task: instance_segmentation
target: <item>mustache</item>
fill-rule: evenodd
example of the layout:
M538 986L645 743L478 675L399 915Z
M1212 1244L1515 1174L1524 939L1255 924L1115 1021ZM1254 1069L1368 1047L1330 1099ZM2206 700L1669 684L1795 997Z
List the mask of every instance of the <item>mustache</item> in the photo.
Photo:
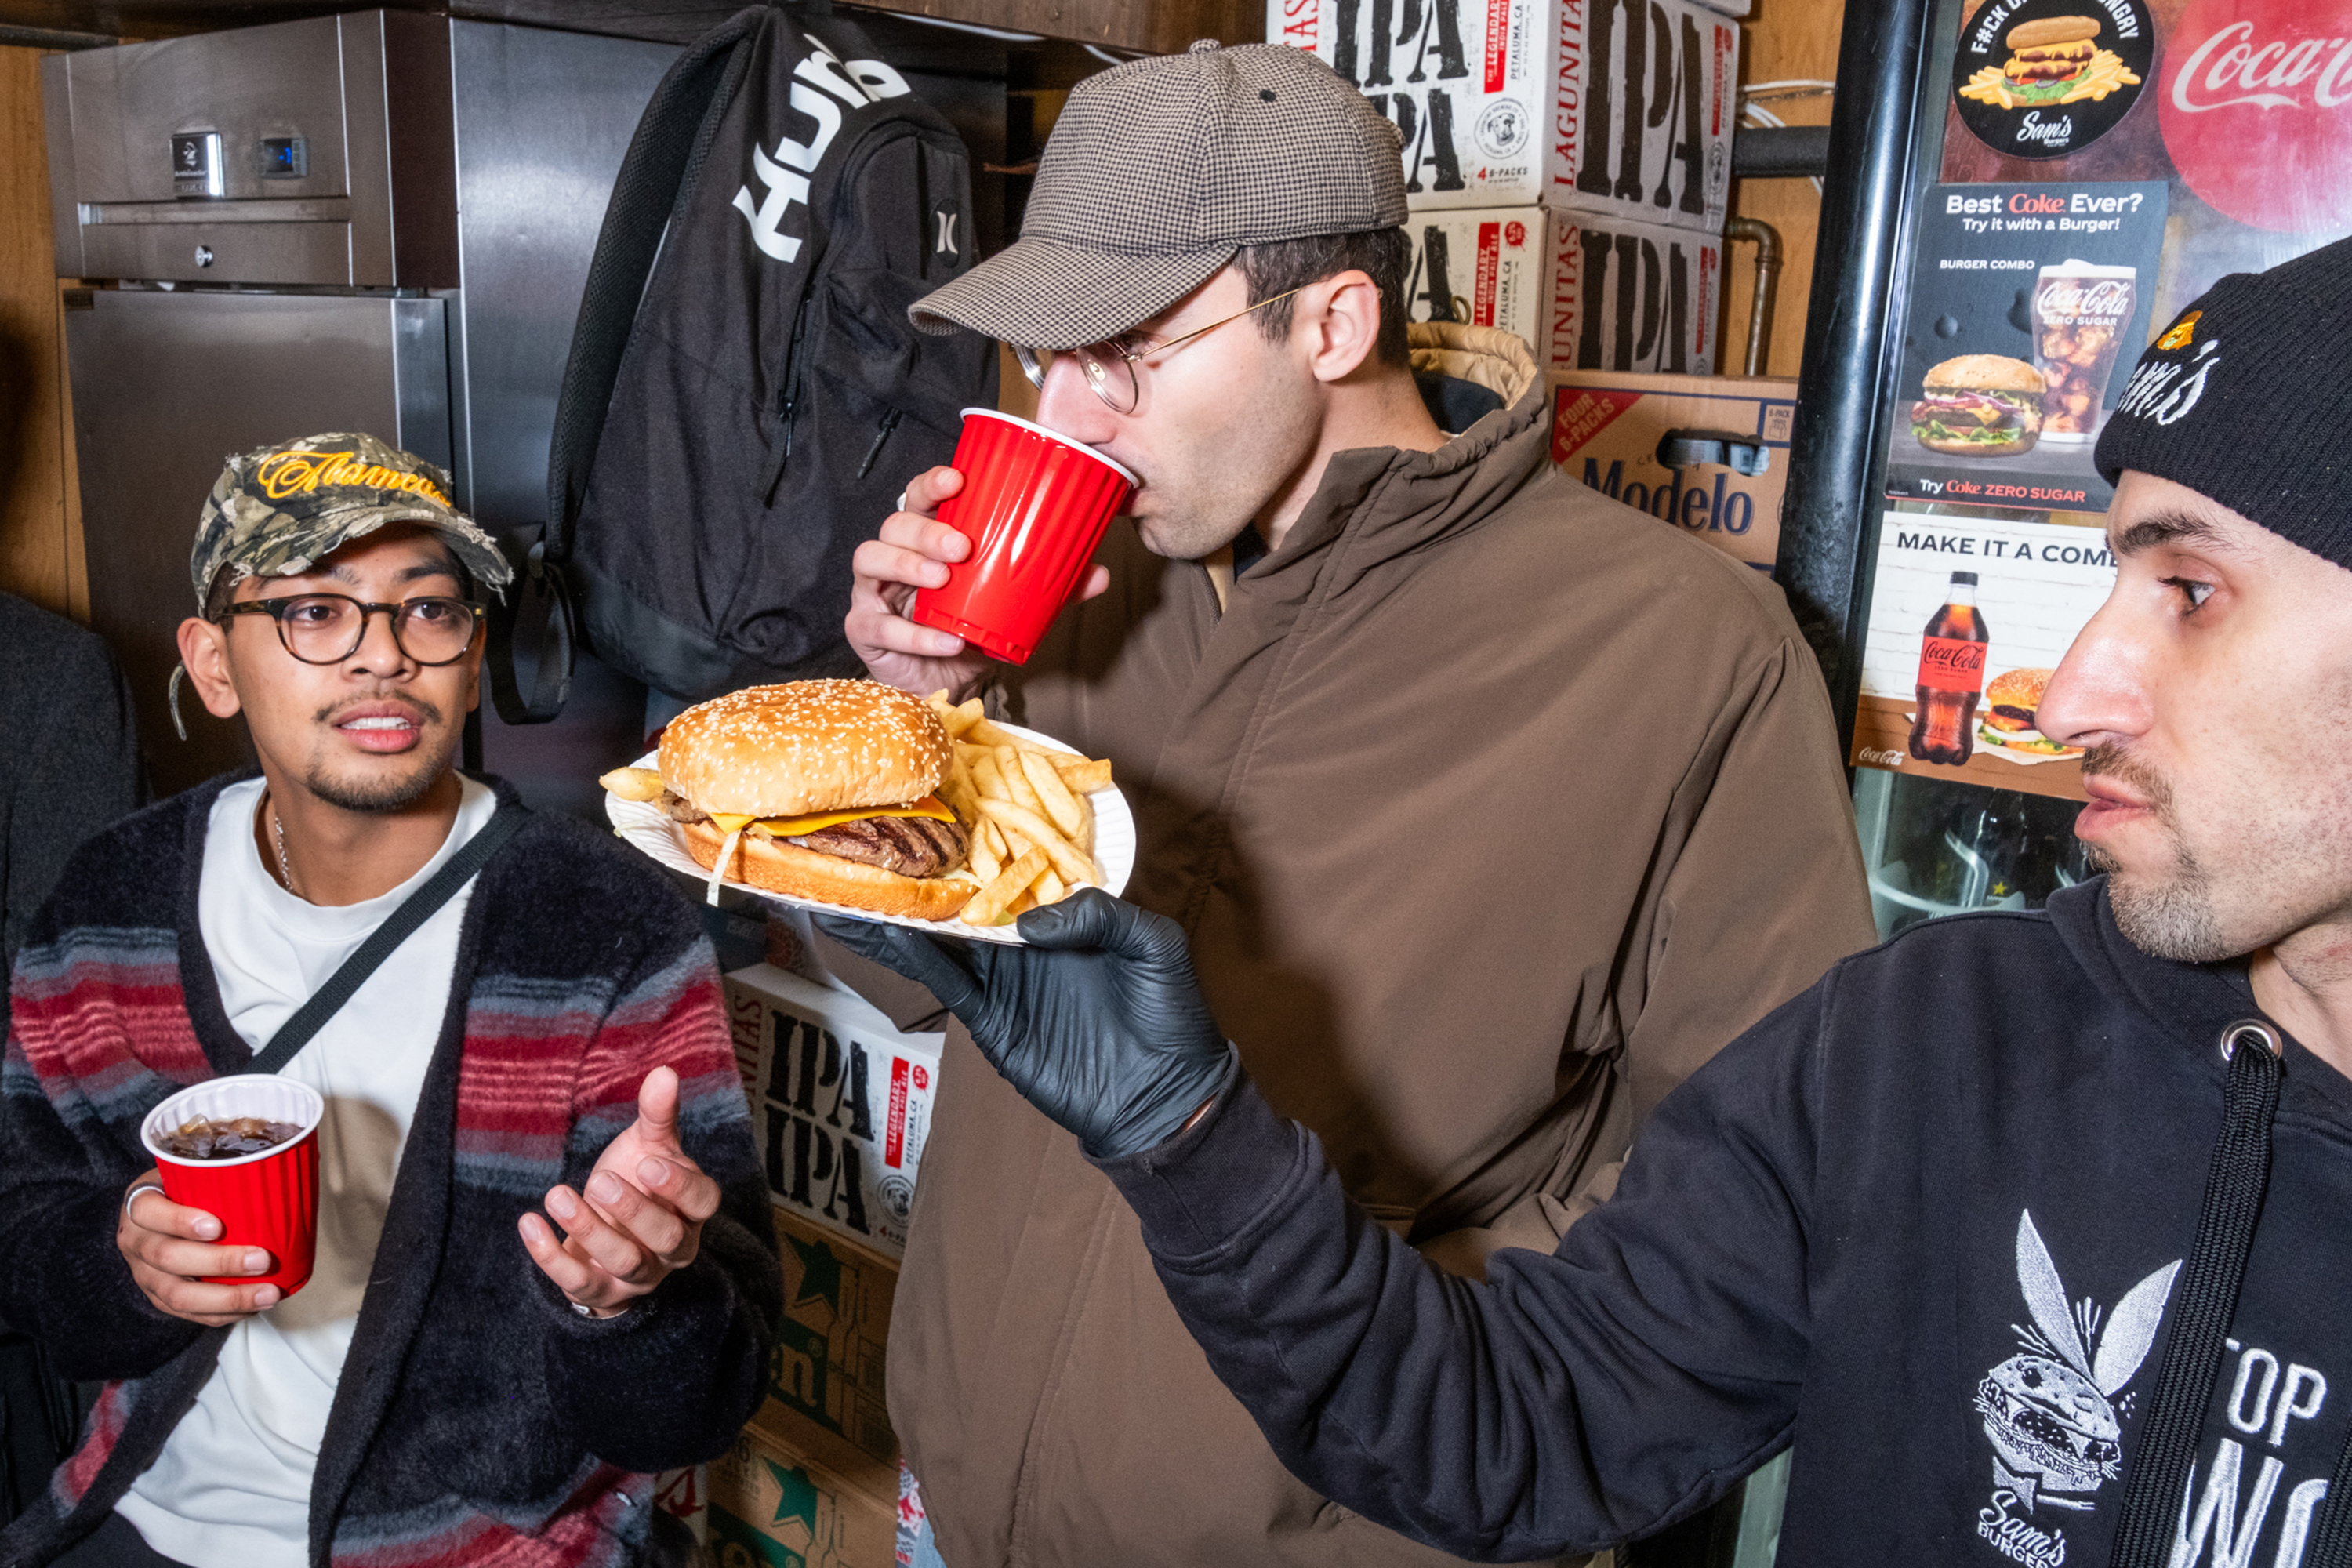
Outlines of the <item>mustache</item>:
M341 716L362 707L389 705L397 706L408 710L420 726L439 724L443 719L442 711L435 704L404 692L388 691L374 694L348 698L319 709L313 716L317 722L332 724Z
M2104 742L2086 750L2080 764L2084 777L2108 776L2146 796L2159 818L2168 815L2173 798L2168 780L2153 767L2116 742Z

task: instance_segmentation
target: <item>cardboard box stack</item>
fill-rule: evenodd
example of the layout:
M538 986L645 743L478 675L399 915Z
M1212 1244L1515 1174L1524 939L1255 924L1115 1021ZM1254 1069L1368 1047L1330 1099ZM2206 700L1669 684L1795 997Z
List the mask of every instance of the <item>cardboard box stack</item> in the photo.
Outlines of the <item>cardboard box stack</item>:
M1712 379L1576 371L1555 375L1552 459L1573 479L1694 535L1761 572L1773 569L1787 478L1796 386L1790 379L1727 377Z
M1416 257L1412 320L1458 320L1522 331L1549 368L1710 374L1717 357L1714 327L1737 101L1741 0L1268 0L1267 39L1313 51L1364 92L1400 129ZM1525 269L1505 300L1507 265Z
M784 1312L776 1329L765 1398L732 1452L708 1467L706 1521L710 1543L721 1564L888 1568L894 1560L899 1454L887 1413L883 1365L898 1269L937 1084L942 1035L902 1033L861 997L799 973L763 963L726 975L726 1000L736 1054L764 1158L784 1282Z

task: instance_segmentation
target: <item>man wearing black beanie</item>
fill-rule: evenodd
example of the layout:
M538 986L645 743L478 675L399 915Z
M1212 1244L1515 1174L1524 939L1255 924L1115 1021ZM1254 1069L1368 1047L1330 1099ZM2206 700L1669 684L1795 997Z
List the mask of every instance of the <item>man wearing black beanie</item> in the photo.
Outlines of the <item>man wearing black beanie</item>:
M1640 1133L1616 1196L1568 1231L1556 1253L1496 1252L1483 1284L1443 1274L1349 1201L1312 1136L1259 1099L1198 994L1178 927L1094 891L1021 918L1027 948L950 946L900 929L835 923L840 939L928 984L1017 1089L1073 1132L1128 1199L1186 1326L1289 1468L1337 1503L1454 1553L1502 1562L1547 1558L1649 1535L1709 1504L1776 1452L1794 1448L1780 1561L1809 1564L2118 1564L2125 1568L2352 1566L2352 468L2340 449L2352 377L2352 241L2258 275L2224 278L2142 358L2097 448L2117 496L2106 523L2118 581L2053 678L2039 711L2045 733L2086 749L2082 835L2107 872L2031 911L1932 921L1839 965L1697 1071ZM1458 931L1448 962L1475 963L1480 933Z

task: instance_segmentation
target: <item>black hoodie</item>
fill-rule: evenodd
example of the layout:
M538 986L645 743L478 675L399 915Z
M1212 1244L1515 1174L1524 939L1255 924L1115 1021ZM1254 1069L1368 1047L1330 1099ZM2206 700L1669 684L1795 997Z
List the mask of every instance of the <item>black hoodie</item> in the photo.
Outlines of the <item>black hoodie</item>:
M2259 1014L2242 968L2155 961L2116 931L2101 880L2061 894L2043 914L1980 914L1934 922L1850 960L1749 1031L1668 1099L1639 1137L1617 1197L1570 1230L1557 1254L1498 1252L1484 1286L1440 1274L1349 1205L1311 1136L1239 1084L1189 1133L1107 1169L1137 1210L1164 1283L1212 1363L1301 1479L1344 1505L1453 1552L1497 1560L1535 1559L1643 1535L1701 1508L1784 1446L1795 1448L1780 1561L1793 1564L2104 1564L2176 1314L2223 1110L2225 1027ZM2297 1568L2352 1418L2352 1083L2288 1038L2267 1193L2182 1506L2172 1568Z

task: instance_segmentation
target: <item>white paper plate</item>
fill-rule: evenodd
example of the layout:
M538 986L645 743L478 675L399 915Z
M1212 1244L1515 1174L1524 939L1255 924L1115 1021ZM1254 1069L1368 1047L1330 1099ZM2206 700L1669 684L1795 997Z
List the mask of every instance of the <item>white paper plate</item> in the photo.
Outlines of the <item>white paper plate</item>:
M707 884L710 874L689 854L680 826L654 803L629 802L607 793L607 813L618 837L659 863ZM1087 795L1096 817L1095 858L1103 874L1105 889L1115 895L1122 891L1132 870L1136 844L1134 820L1119 790L1112 784ZM955 920L937 921L892 915L786 895L727 879L721 884L775 905L898 925L973 940L1020 945L1022 940L1012 924L983 928ZM1046 749L1071 755L1080 754L1072 747L1033 731L1004 723L998 727ZM653 770L657 764L657 751L638 759L634 765Z

